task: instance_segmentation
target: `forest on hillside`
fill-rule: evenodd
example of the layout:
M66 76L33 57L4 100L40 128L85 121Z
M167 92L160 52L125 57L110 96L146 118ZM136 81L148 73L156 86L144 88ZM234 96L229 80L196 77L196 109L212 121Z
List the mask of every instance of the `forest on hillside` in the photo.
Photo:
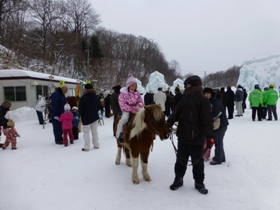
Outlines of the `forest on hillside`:
M182 76L179 62L175 60L167 61L164 54L161 50L160 45L153 40L140 36L137 37L131 34L126 34L106 29L100 25L101 21L100 16L94 9L87 0L2 0L0 3L0 44L11 50L1 55L7 68L15 63L24 68L35 71L81 79L98 80L98 85L107 88L112 87L112 84L124 84L128 73L132 73L141 81L144 86L148 83L148 78L151 73L155 71L162 73L165 77L167 84L172 85L172 82L177 78L185 79L187 75ZM217 87L227 85L235 85L239 76L239 71L240 67L234 66L227 70L207 75L204 79L205 84Z

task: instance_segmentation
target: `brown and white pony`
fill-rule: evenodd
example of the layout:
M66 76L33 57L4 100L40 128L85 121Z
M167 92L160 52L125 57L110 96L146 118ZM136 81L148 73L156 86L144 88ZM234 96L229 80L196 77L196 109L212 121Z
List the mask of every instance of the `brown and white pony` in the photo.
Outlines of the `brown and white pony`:
M130 156L132 161L132 182L135 184L139 184L138 172L139 158L140 157L142 168L142 174L145 181L151 181L147 168L148 164L148 159L149 153L156 135L160 135L159 136L161 140L169 138L169 131L166 123L164 114L161 109L160 105L150 105L144 107L131 117L131 119L126 128L124 126L124 140L131 154L125 158L127 158L126 164L130 166ZM121 149L119 148L116 160L117 166L120 162ZM127 156L127 151L125 150ZM120 146L120 143L117 144Z

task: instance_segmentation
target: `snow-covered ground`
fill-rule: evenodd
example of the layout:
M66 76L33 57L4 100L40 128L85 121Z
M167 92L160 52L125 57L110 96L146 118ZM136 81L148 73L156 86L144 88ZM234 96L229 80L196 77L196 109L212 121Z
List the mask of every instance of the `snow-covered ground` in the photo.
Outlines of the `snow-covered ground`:
M260 122L251 120L251 110L247 109L243 117L231 119L224 141L227 161L221 165L211 166L208 161L205 165L205 183L210 192L206 195L202 195L194 189L194 182L192 176L192 168L188 167L184 181L184 186L176 191L170 191L169 186L174 180L174 172L175 154L170 140L160 141L158 137L154 142L153 150L150 155L148 168L152 181L144 182L139 169L140 185L133 185L131 179L131 168L127 167L123 158L120 166L115 165L115 158L117 150L116 143L112 133L112 126L113 118L104 118L105 124L98 127L100 139L100 149L93 149L88 152L82 152L83 142L83 133L79 133L79 140L76 140L74 145L66 147L54 143L51 124L47 123L44 130L39 124L34 110L29 108L21 108L10 113L16 122L16 128L21 136L18 140L17 150L5 149L0 151L0 200L0 210L91 210L95 209L102 210L120 209L125 210L153 210L157 209L166 210L172 209L177 210L185 209L194 210L273 210L279 209L280 181L279 157L280 151L280 144L278 132L280 121L264 121ZM4 140L2 136L2 144Z

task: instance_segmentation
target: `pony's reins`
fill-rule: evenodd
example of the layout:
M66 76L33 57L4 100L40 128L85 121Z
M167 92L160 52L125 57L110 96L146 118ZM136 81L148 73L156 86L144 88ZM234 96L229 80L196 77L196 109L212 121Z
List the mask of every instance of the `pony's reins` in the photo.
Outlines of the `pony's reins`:
M193 163L186 165L189 166L196 164L202 159L204 155L207 150L207 147L204 149L203 154L200 158L194 161L191 161L183 158L178 154L178 150L175 145L174 142L173 136L173 132L170 132L170 137L169 137L173 146L175 153L178 159L179 162L180 160L181 164L186 164L183 162L191 162Z

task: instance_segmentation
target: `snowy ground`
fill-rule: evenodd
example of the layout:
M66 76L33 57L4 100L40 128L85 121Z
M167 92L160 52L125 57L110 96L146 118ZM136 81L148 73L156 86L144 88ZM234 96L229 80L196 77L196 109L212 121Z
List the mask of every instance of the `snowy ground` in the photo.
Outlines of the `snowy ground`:
M148 183L143 180L140 172L140 185L133 185L131 181L131 168L127 167L123 158L120 166L115 165L116 145L112 132L112 124L113 118L104 118L105 125L99 126L100 144L100 150L93 149L89 152L82 152L83 142L82 133L79 134L80 139L75 141L74 145L66 147L54 144L51 124L48 123L44 130L38 123L35 111L22 108L14 111L12 115L16 122L16 128L21 136L18 140L17 150L6 149L0 151L0 199L0 210L92 210L96 209L101 210L119 209L126 210L155 209L224 210L268 210L279 209L280 181L279 157L280 143L277 132L280 127L280 121L251 122L251 110L247 109L243 117L231 120L224 140L227 162L217 166L211 166L208 161L205 165L205 183L209 191L208 195L202 195L195 190L191 167L188 168L184 181L184 186L176 191L169 190L169 185L173 182L174 176L173 170L175 161L175 154L170 140L161 141L157 138L150 156L148 168L152 181Z

